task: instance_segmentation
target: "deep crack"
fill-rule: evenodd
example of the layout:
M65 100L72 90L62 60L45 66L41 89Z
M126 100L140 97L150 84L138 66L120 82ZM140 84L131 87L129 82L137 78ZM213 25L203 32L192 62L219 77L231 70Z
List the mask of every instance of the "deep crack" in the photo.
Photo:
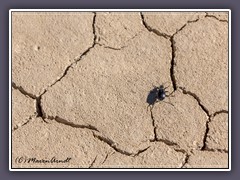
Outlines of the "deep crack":
M217 20L221 22L227 22L228 24L228 20L219 19L219 18L213 15L209 15L206 11L206 13L205 17L207 18L207 17L216 19Z
M28 92L23 89L22 86L17 86L13 81L12 83L12 87L15 89L19 90L22 94L27 96L33 99L36 99L38 97L36 96L35 95Z
M206 123L206 129L203 139L203 145L201 149L201 150L205 150L207 146L206 143L208 135L209 129L209 127L210 117Z
M185 95L186 94L187 94L193 97L198 103L198 104L208 117L208 120L206 122L206 130L203 137L203 145L201 149L202 150L206 149L206 143L207 137L209 130L209 124L211 116L209 113L208 109L202 104L200 99L196 94L189 91L185 90L185 88L181 87L179 87Z
M30 93L29 93L22 88L21 86L17 86L13 81L12 83L12 87L15 89L19 90L22 94L27 96L28 97L32 98L32 99L36 100L36 113L37 113L36 117L40 117L44 120L42 121L46 122L44 121L45 115L42 109L41 104L41 99L42 95L47 91L44 91L41 95L37 97L37 96Z
M92 132L94 137L103 142L106 143L117 152L118 152L125 155L134 157L138 155L147 150L150 146L144 149L140 150L136 153L131 153L123 150L117 147L115 142L110 139L106 137L101 136L94 133L94 131L99 132L99 130L95 127L91 125L81 125L75 124L64 119L57 116L56 117L48 116L48 119L53 120L54 120L59 123L76 128L88 129Z
M137 156L142 153L146 151L150 146L144 149L140 150L136 153L131 153L121 149L117 147L115 142L110 139L106 137L101 136L94 133L93 132L93 136L97 139L107 144L117 152L127 156L131 156L133 157Z
M132 156L135 157L144 152L151 147L149 145L147 148L140 150L135 154Z
M157 128L155 124L155 121L153 115L152 110L150 107L151 118L152 120L152 124L154 132L154 139L149 141L152 142L153 142L157 140L157 131L156 133Z
M185 24L170 37L169 39L171 43L172 56L171 59L170 73L170 77L172 82L172 85L175 92L177 89L177 85L175 75L174 68L176 64L175 60L176 54L176 45L175 47L176 42L174 40L174 36L185 28L189 23L193 23L198 21L199 19L198 17L198 19L190 21L186 21L188 22Z
M48 116L48 119L54 120L53 119L57 122L65 125L70 126L74 128L90 129L89 130L100 132L99 131L96 127L95 127L91 125L83 125L75 124L64 119L57 116L56 117Z
M175 92L177 88L176 81L174 73L175 59L175 53L176 49L175 45L174 36L186 27L189 23L193 23L198 21L199 20L199 16L197 19L190 21L190 20L179 29L172 35L171 36L167 34L159 32L158 30L151 27L146 23L144 16L142 13L143 12L140 12L140 16L141 16L142 23L146 29L150 32L152 32L159 36L161 36L165 38L170 40L171 44L172 53L171 62L170 72L170 76L172 83L172 85Z
M45 118L45 114L43 112L41 104L41 96L40 96L36 98L36 107L37 117L42 117L44 119Z
M93 41L93 46L95 44L97 39L96 30L95 24L96 22L96 15L97 17L96 12L94 12L93 21L92 25L94 38Z
M182 164L181 168L183 168L188 161L190 155L189 155L185 149L181 149L181 148L177 143L170 141L166 139L158 139L155 141L160 142L161 142L167 145L168 146L172 147L173 150L177 152L181 152L181 153L186 155L186 157L183 163Z
M18 90L23 94L31 98L36 100L36 107L37 117L41 117L45 123L44 119L46 118L45 112L44 114L42 107L41 106L41 99L42 95L46 93L48 89L49 88L53 86L58 82L62 80L67 74L70 68L72 68L72 66L81 60L83 56L84 56L95 46L96 42L96 38L97 38L96 34L95 29L96 13L94 13L92 26L93 28L93 35L94 35L93 39L93 43L91 47L90 47L80 55L81 56L68 66L67 67L64 71L61 77L59 78L53 83L45 89L41 95L37 96L33 94L29 93L22 88L21 86L17 86L14 82L12 82L12 86L13 88ZM89 124L88 128L94 130L96 130L96 128L92 127ZM74 126L72 123L71 125ZM87 128L87 127L88 126L84 127ZM83 125L82 127L84 128ZM67 124L69 125L71 124Z
M184 161L181 167L181 168L185 168L184 167L188 162L190 155L188 154L187 153Z
M201 108L206 114L209 118L210 116L208 109L202 104L200 99L195 93L188 91L184 88L183 87L179 87L185 95L186 94L187 94L191 96L196 100L197 100L198 103Z
M150 27L146 22L144 18L144 14L143 16L142 12L140 12L142 23L146 29L150 32L152 32L159 36L161 36L167 39L171 37L170 36L164 33L162 33L157 30Z
M174 36L173 36L170 38L172 53L171 65L170 70L170 75L172 83L172 85L175 92L177 88L176 82L176 79L174 74L175 58L176 53L175 55L176 48L175 45Z
M208 148L206 143L209 131L209 123L211 122L211 118L216 116L218 114L224 113L228 113L228 111L224 110L220 110L222 111L218 111L214 113L211 115L209 115L208 121L206 123L206 129L203 140L203 145L201 149L202 151L206 150L205 151L207 150L209 151L213 150ZM223 151L225 150L215 149L218 151Z
M217 114L224 113L228 113L228 111L224 110L222 110L218 111L211 115L210 114L207 108L202 104L200 99L196 94L189 91L185 90L186 89L182 87L178 87L184 92L182 93L190 95L195 99L196 99L198 103L201 108L205 113L208 117L208 120L206 122L206 128L203 138L203 145L201 149L203 152L203 150L207 150L207 146L206 143L209 131L209 124L211 121L211 117L213 117L217 115Z
M99 140L106 143L107 144L111 147L116 151L120 153L128 156L132 156L133 154L126 151L120 149L116 147L116 146L115 142L114 142L108 138L98 135L94 133L93 132L93 136Z
M212 117L214 117L219 114L224 113L228 114L228 111L226 110L221 110L219 111L218 111L214 113L213 113Z

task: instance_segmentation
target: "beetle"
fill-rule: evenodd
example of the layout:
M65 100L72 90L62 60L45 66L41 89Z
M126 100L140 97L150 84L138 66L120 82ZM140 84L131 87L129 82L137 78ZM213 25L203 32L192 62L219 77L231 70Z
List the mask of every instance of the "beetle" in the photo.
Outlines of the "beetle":
M166 97L171 97L174 91L169 94L166 93L169 92L165 90L170 86L164 87L163 83L162 85L158 86L160 87L152 86L155 88L151 90L147 98L147 103L149 104L148 107L151 106L152 106L151 110L152 109L155 103L159 102L163 101L161 102L167 103L173 106L175 106L170 102L164 101Z
M167 89L163 87L165 86L161 85L158 87L154 87L156 88L158 92L157 93L157 99L160 99L158 100L163 101L165 99L166 95L166 92L168 92L164 90Z

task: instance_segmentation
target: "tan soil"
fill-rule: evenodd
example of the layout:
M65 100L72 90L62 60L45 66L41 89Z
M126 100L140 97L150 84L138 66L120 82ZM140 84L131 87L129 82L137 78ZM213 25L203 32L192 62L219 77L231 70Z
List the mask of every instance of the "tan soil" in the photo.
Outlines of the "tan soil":
M215 12L181 13L160 12L150 13L146 12L96 13L64 12L52 13L14 12L12 16L12 79L13 83L12 98L12 167L17 168L30 168L39 167L52 168L56 167L95 168L109 167L114 168L147 168L228 168L228 33L228 14ZM162 85L167 88L167 94L173 92L171 97L166 97L165 102L158 102L149 107L149 101L155 86ZM71 158L67 163L25 163L31 158L48 160L54 157L59 160Z

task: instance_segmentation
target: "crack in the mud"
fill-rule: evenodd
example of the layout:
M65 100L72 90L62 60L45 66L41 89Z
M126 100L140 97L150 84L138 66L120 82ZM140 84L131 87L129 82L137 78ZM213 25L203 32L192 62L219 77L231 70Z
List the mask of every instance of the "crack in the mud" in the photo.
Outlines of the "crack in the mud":
M206 129L203 139L203 145L201 149L202 151L206 149L207 145L206 144L207 139L209 130L209 127L210 117L209 117L206 123Z
M95 44L96 44L103 47L107 49L110 49L118 51L126 48L127 46L128 48L128 42L134 39L140 35L143 31L142 30L138 32L135 34L135 35L124 42L125 44L125 45L118 47L114 47L106 45L102 43L99 42L101 41L96 42ZM100 39L100 37L97 38Z
M92 168L97 158L97 154L96 156L90 165L89 168Z
M175 60L176 54L176 45L175 47L176 42L174 40L174 36L184 29L188 24L196 22L200 19L198 17L198 19L190 21L186 21L188 22L185 24L179 29L171 36L169 38L171 45L172 54L171 61L170 72L170 76L172 83L172 84L174 91L176 91L178 87L177 86L175 75L174 68L176 64Z
M184 162L183 162L181 167L179 168L184 168L184 167L188 162L190 156L191 155L187 154L186 155Z
M177 152L181 152L181 153L186 155L184 162L183 162L181 167L179 168L183 168L188 161L190 155L188 153L185 149L183 149L176 143L166 139L157 139L156 142L161 142L167 145L168 146L172 147L170 148Z
M168 146L173 147L171 148L177 152L180 152L184 154L187 154L187 151L186 150L181 148L180 145L179 145L176 143L166 139L156 139L155 142L162 142L163 143L167 145ZM149 142L154 142L154 141L149 140L151 141Z
M180 147L177 143L173 142L169 141L171 140L163 139L157 139L157 142L162 142L167 145L170 146L175 146Z
M142 13L143 12L140 12L140 16L141 16L142 23L146 29L150 32L152 32L159 36L161 36L167 39L173 38L173 36L174 36L189 24L192 23L196 22L199 20L199 16L197 19L193 20L188 20L186 24L185 24L173 34L171 35L169 35L165 33L159 32L158 30L151 27L146 23L144 16Z
M174 74L175 58L175 53L176 49L175 44L174 37L173 35L170 39L172 52L172 56L170 70L170 76L172 83L172 85L175 92L177 88L176 82L176 79Z
M150 32L152 32L159 36L161 36L167 39L171 37L170 36L164 33L159 32L158 30L154 29L147 24L144 18L144 14L143 16L142 12L140 12L140 16L141 16L142 23L146 29Z
M207 108L202 104L200 99L195 93L188 91L184 88L182 87L178 87L182 90L183 94L186 94L192 96L198 103L198 104L205 113L207 115L208 119L206 122L206 128L203 138L203 145L201 149L201 150L205 150L206 148L206 142L209 130L209 124L211 116Z
M104 159L101 164L104 164L107 159L109 155L109 153L107 153Z
M72 68L74 64L77 64L82 58L84 56L96 45L94 43L92 46L87 49L87 50L83 52L81 56L68 66L67 67L64 71L64 72L60 78L59 78L52 84L46 89L45 88L45 92L50 88L56 84L57 83L61 81L67 74L70 68Z
M44 120L45 116L45 115L42 109L41 103L41 99L42 95L40 95L40 96L36 98L36 107L37 117L42 117Z
M174 40L174 36L185 28L189 23L193 23L198 21L199 19L198 17L198 19L190 21L186 21L188 22L185 24L171 36L169 38L171 45L172 54L171 61L170 72L170 76L172 83L172 85L175 92L177 89L177 85L175 76L174 72L174 68L176 64L175 60L176 54L176 45L175 47L176 42Z
M98 45L102 46L107 49L116 50L121 50L127 47L128 46L123 46L119 48L116 48L108 46L100 45L100 44Z
M20 128L21 127L25 126L26 125L30 122L31 122L32 118L33 117L35 116L30 116L27 120L26 122L25 122L21 125L13 128L12 132Z
M111 47L112 46L107 46L98 42L96 42L96 44L104 48L118 51L123 49L127 47L128 46L123 46L119 48Z
M100 131L95 127L89 124L87 125L83 125L75 124L57 116L56 117L50 116L46 117L51 120L54 120L59 123L75 128L87 129L91 131L93 135L93 137L107 144L117 152L121 153L121 154L134 157L137 156L142 153L146 151L146 150L151 147L149 145L147 148L139 150L138 151L137 153L131 153L123 150L117 147L115 142L112 140L106 137L100 136L102 135L98 135L93 131L100 133Z
M53 83L47 87L44 91L45 92L41 94L44 94L48 89L49 88L50 88L56 84L57 83L61 81L67 74L70 68L72 68L74 64L77 64L83 57L87 55L87 54L96 44L96 39L97 39L95 27L96 15L95 11L94 13L92 26L93 32L93 41L92 46L91 46L84 51L78 58L76 58L74 62L73 62L68 66L66 68L61 76L62 77L60 77Z
M41 117L45 123L46 114L45 116L45 112L44 114L41 104L41 99L42 95L46 93L48 89L55 85L55 84L63 79L67 74L70 68L72 68L73 65L79 62L82 58L84 56L95 46L97 37L96 34L95 29L96 13L94 13L92 26L93 28L93 35L94 35L93 39L93 43L91 47L90 47L80 55L81 56L68 66L67 67L64 71L61 77L56 80L55 82L50 85L38 96L37 96L33 94L29 93L22 88L21 86L17 86L14 82L12 82L12 86L13 88L18 90L23 94L31 98L36 100L36 107L37 117ZM97 130L94 128L89 126L90 129L95 130Z
M24 95L31 98L32 100L33 98L36 102L36 117L41 117L45 123L44 119L45 119L44 113L41 106L41 99L42 95L47 91L45 91L39 96L34 95L30 93L29 93L20 86L18 86L13 82L12 81L12 86L13 88L18 90Z
M209 118L210 116L208 109L202 104L200 99L195 93L188 91L183 87L178 87L182 90L183 94L187 94L193 97L198 103L201 108L205 113Z
M18 90L24 95L29 97L33 99L36 99L38 97L36 95L29 93L22 88L22 86L17 86L16 83L12 82L12 87L17 90Z
M94 38L93 41L93 46L95 44L97 39L96 30L95 23L96 25L96 17L97 15L95 11L94 13L92 26Z
M202 151L216 152L224 153L228 153L228 150L224 149L216 149L206 148Z
M183 162L181 167L179 168L183 168L188 162L188 160L190 156L185 149L183 149L176 143L166 139L157 139L156 142L161 142L167 145L168 146L170 146L174 151L179 152L180 152L186 156L184 161Z
M189 24L197 22L200 18L198 17L197 19L193 20L188 20L186 24L185 24L179 29L170 37L172 37L179 33L181 31Z
M82 125L73 123L66 120L60 117L56 116L57 117L48 116L47 118L51 120L54 120L59 123L75 128L88 129L92 131L96 131L99 132L99 130L95 127L89 124L87 125Z
M133 154L133 157L135 157L144 152L151 147L149 146L145 148L141 150L140 150L135 154Z
M149 141L152 142L157 141L157 131L156 133L157 128L155 124L155 119L154 119L152 110L150 107L150 112L151 116L153 129L154 133L154 139Z
M150 146L147 147L147 148L140 150L136 153L131 153L121 149L117 147L115 142L108 138L98 135L94 133L93 132L93 136L97 139L107 144L117 152L124 155L128 156L132 156L133 157L137 156L142 153L146 151Z
M140 150L136 153L131 153L123 150L117 147L115 142L112 140L106 137L101 136L94 133L94 131L100 133L100 131L95 127L89 124L90 125L83 125L75 124L57 116L56 117L48 116L47 118L51 120L55 120L57 122L74 128L89 129L93 133L93 137L107 144L117 152L118 152L125 155L134 157L137 156L142 153L146 151L150 146L147 147L147 148Z
M213 113L212 117L214 117L219 114L226 113L224 114L228 114L228 111L226 110L222 110L218 111L214 113Z
M203 145L201 149L203 151L211 151L213 150L208 148L206 143L209 131L209 123L211 122L211 118L214 117L219 114L223 113L227 113L229 112L225 110L221 110L219 111L218 111L214 113L211 115L209 115L208 121L206 123L206 129L203 140ZM223 151L225 150L216 149L216 151Z
M174 36L185 28L188 24L196 22L199 20L199 16L197 19L193 20L190 21L190 20L179 29L172 35L167 35L169 34L162 33L155 29L149 26L146 22L143 14L140 11L140 15L141 17L142 23L146 29L150 32L154 32L156 35L161 36L165 38L170 40L172 53L171 61L170 72L170 76L172 83L172 85L175 92L177 89L176 79L174 74L175 58L176 54L175 53L176 49L175 45Z
M206 13L205 17L208 18L213 18L221 22L227 22L228 24L228 20L219 19L219 18L213 15L209 15L206 11Z
M122 154L124 154L128 156L130 156L133 154L126 151L120 149L116 147L115 142L114 142L108 138L98 135L94 133L93 132L93 136L97 139L107 144L111 147L116 151Z

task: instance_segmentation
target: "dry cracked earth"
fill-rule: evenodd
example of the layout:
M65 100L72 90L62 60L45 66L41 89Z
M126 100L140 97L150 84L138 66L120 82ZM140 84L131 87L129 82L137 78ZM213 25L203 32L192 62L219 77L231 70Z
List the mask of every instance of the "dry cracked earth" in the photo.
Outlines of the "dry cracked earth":
M12 168L19 168L228 168L228 13L222 12L103 12L13 12L12 17ZM162 83L172 95L162 101L149 103L149 97Z

